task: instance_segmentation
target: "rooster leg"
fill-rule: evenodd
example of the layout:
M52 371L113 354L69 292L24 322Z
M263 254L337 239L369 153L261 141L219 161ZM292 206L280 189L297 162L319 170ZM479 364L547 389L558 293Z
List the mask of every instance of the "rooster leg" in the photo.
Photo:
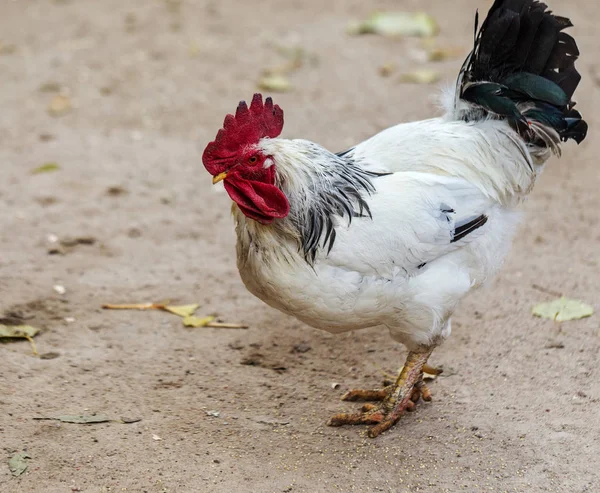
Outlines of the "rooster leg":
M349 414L342 413L333 416L328 423L331 426L339 426L347 424L376 424L369 430L368 435L373 438L392 427L406 411L413 411L415 403L420 397L427 401L431 400L431 393L423 381L423 368L433 349L433 348L422 351L412 351L408 354L406 362L394 384L383 389L372 391L350 391L342 399L351 401L366 400L381 400L379 404L374 405L370 404L363 406L361 413Z

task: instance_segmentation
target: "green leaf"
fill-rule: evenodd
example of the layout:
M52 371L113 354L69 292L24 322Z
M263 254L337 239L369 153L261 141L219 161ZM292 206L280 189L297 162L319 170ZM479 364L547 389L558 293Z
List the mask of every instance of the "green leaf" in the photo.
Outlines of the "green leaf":
M428 14L424 12L375 12L365 20L358 23L353 23L348 26L347 31L351 35L364 34L377 34L389 37L412 36L418 36L427 37L436 35L439 29L437 22Z
M538 304L533 307L533 315L554 320L560 322L588 317L593 314L593 308L590 306L580 301L562 297L551 302Z
M31 346L33 354L38 355L35 343L33 337L39 333L40 329L27 325L0 325L0 339L6 338L13 339L27 339Z
M0 338L17 338L28 339L33 337L39 333L40 329L27 325L0 325Z
M60 170L60 167L58 163L54 162L48 162L32 170L32 174L39 174L43 173L54 172Z
M26 452L15 453L9 460L8 463L10 471L13 476L17 477L24 473L28 469L28 464L27 459L31 459L31 456Z
M189 304L191 305L173 306L164 306L164 310L184 318L192 316L199 306L199 304Z
M205 327L212 322L215 318L214 316L200 317L193 316L189 316L184 318L183 322L184 326L196 328Z

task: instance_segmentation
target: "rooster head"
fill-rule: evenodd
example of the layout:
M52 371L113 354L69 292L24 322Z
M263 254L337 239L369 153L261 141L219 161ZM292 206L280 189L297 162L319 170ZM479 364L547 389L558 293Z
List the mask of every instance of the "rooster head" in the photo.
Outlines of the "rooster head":
M289 212L289 203L285 195L275 184L275 165L271 156L265 154L260 145L261 139L278 137L283 127L283 110L268 97L264 102L261 94L255 94L249 108L244 100L240 102L234 115L228 114L214 141L208 144L203 153L203 163L208 172L213 176L213 185L223 180L224 186L230 197L246 216L263 224L270 224L274 219L286 217Z

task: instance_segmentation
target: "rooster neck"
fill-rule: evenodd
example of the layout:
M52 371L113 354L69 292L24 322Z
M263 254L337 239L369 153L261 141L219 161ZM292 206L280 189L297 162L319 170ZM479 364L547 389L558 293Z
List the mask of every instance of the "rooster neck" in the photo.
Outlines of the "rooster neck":
M324 248L328 253L334 245L336 236L336 227L345 220L350 224L353 218L371 216L367 201L368 196L374 193L376 189L372 182L379 174L367 171L354 159L351 151L336 155L316 144L305 140L263 139L261 143L262 151L269 156L276 168L276 185L284 192L290 204L290 212L288 216L260 229L265 231L260 235L282 236L297 243L298 250L307 262L312 265L320 248Z

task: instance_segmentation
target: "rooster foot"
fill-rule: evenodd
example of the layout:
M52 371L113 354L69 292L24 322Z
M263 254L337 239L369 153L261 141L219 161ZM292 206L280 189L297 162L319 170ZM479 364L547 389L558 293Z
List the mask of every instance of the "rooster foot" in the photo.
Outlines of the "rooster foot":
M341 400L354 402L361 401L384 401L392 392L394 388L394 385L388 384L386 386L380 389L352 389L342 396ZM426 401L432 401L432 394L427 385L423 381L422 374L420 378L414 386L412 391L411 400L413 403L417 403L420 398ZM410 406L407 410L410 411L415 408Z
M361 408L361 412L349 414L344 413L336 414L329 420L328 425L333 426L364 424L375 424L368 432L369 437L373 438L395 425L406 411L413 411L419 399L426 401L431 401L431 392L423 380L423 368L432 350L424 352L410 352L404 365L395 383L381 389L371 390L352 390L343 395L342 400L351 401L381 401L377 404L366 404Z

